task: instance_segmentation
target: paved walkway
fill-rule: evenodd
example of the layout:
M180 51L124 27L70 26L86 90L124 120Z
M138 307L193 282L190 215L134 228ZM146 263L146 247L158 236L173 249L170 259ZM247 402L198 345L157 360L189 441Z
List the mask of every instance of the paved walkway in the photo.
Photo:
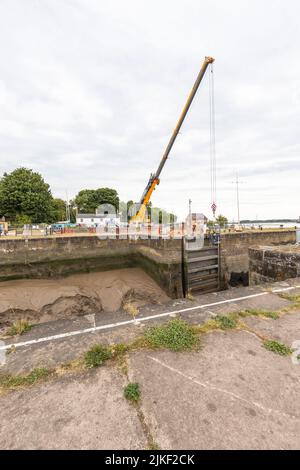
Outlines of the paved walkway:
M249 317L244 320L257 334L237 330L215 331L202 336L202 348L199 352L177 353L166 351L138 351L128 357L128 379L140 383L142 400L138 408L129 404L122 395L126 379L116 367L109 364L98 369L55 378L32 387L7 393L0 397L0 448L103 448L144 448L155 444L164 449L188 448L203 449L300 449L300 365L294 364L290 356L282 357L264 349L259 336L271 337L291 346L293 342L300 339L300 310L284 315L277 320ZM300 279L267 287L243 288L200 297L193 301L176 301L167 307L146 309L140 317L161 315L135 325L113 326L100 330L18 347L14 353L9 354L2 370L18 373L43 365L52 366L79 355L96 342L123 342L139 335L143 325L165 321L171 317L163 314L181 310L177 315L193 323L201 323L219 313L225 313L246 308L280 309L291 303L270 291L294 288L291 293L300 293ZM91 318L79 321L40 325L21 338L24 343L47 336L83 330L91 326ZM113 324L115 320L126 321L129 317L111 316L105 319L95 316L96 326Z

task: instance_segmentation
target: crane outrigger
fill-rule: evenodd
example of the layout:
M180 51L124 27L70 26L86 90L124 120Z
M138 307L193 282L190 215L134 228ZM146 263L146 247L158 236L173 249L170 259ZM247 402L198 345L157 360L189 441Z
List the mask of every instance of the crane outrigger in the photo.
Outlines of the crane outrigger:
M161 160L156 173L152 173L140 201L140 205L138 210L136 214L130 219L130 223L133 222L142 223L146 218L147 209L147 205L150 201L151 196L156 187L160 181L160 175L168 157L178 134L194 98L201 82L204 76L208 66L213 63L215 59L211 57L205 57L205 59L184 107L176 126L172 134Z

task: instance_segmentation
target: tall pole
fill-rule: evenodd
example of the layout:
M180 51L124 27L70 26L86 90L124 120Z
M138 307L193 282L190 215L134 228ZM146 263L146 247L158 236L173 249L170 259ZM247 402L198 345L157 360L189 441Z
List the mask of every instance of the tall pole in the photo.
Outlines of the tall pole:
M238 223L239 226L240 224L240 213L239 196L239 182L238 173L236 173L236 193L237 207Z
M68 192L66 189L66 218L67 222L70 222L70 208L69 203Z
M189 216L191 219L191 205L192 201L193 200L189 199Z

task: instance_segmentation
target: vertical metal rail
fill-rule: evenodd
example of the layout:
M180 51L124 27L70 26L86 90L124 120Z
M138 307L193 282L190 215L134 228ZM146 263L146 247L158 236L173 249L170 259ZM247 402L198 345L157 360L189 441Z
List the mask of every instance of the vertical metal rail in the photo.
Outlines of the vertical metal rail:
M182 285L183 297L186 298L186 296L188 289L188 284L187 265L185 249L185 241L184 234L181 239L181 265L182 277L181 275L182 281Z

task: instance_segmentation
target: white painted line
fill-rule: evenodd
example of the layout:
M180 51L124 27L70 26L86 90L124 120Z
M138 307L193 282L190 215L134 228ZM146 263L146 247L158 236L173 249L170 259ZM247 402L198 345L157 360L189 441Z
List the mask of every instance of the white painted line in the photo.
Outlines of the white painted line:
M13 347L17 348L55 340L61 339L78 335L90 333L103 330L110 329L132 324L136 324L136 320L132 319L134 320L129 320L83 329L55 335L44 337L22 342L9 344L4 346L0 346L0 351L9 349ZM171 316L171 317L177 314L206 308L219 305L241 301L252 298L268 295L273 292L264 291L264 292L253 294L246 296L229 299L207 304L198 305L193 307L190 307L183 309L171 311L145 317L140 317L138 320L142 322L164 317ZM282 291L285 289L277 289L276 292ZM291 288L299 288L300 286L294 286Z

